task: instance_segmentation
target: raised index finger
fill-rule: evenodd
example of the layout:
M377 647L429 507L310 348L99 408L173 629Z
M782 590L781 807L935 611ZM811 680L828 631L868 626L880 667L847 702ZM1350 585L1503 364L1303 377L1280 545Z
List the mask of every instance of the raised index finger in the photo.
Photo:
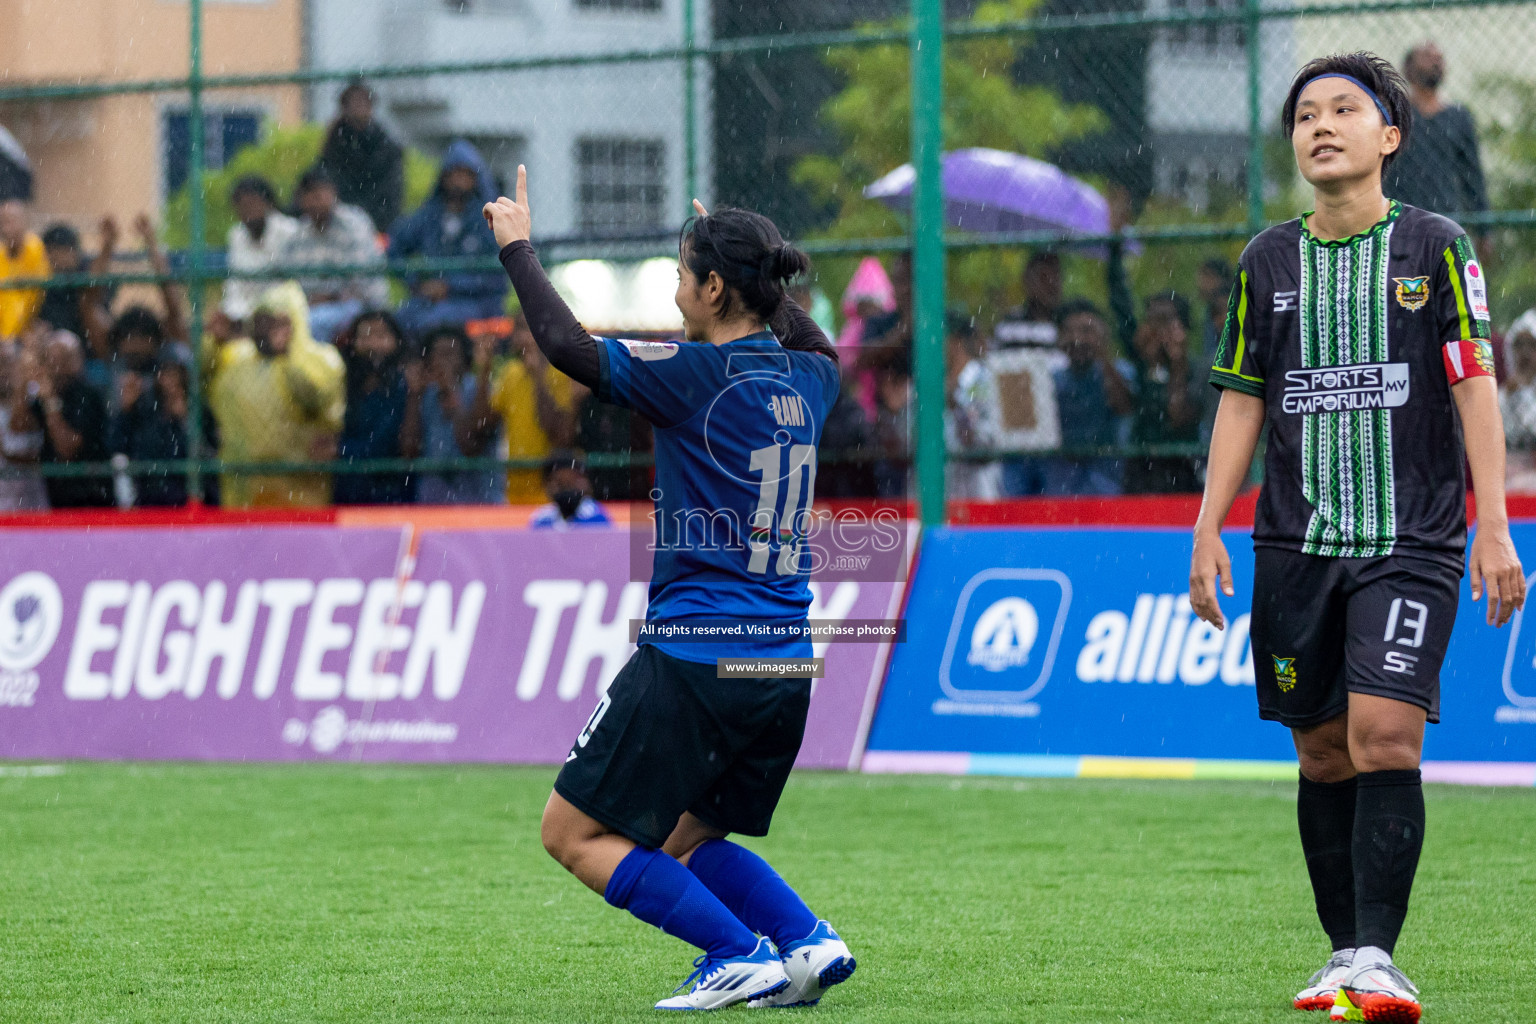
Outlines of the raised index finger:
M693 208L699 216L704 217L708 215L707 211L700 201L696 198L692 200Z
M517 204L526 207L528 203L527 186L527 177L525 165L519 164L517 173L516 192L516 200Z

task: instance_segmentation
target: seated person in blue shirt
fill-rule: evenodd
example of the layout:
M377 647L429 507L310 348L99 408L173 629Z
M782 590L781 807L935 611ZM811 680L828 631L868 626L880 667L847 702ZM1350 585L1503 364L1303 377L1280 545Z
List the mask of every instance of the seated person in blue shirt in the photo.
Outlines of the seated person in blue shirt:
M535 510L530 517L529 524L531 528L567 529L573 526L609 526L611 521L602 506L591 497L591 485L586 473L584 457L580 452L565 449L555 451L545 460L542 470L545 491L551 501Z
M1130 432L1135 369L1127 359L1117 358L1111 350L1108 323L1097 305L1086 299L1070 299L1057 310L1058 342L1068 362L1053 374L1063 448L1078 450L1113 447L1126 444ZM1045 493L1052 495L1114 495L1122 492L1123 466L1118 458L1079 456L1055 458L1047 464Z

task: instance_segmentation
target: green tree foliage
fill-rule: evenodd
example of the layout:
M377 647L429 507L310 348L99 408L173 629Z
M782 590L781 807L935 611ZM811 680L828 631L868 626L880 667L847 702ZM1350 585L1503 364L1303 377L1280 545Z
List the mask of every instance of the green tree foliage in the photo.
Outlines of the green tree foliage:
M794 181L815 199L838 212L821 237L833 239L887 237L905 232L902 220L880 203L863 197L864 186L910 159L910 56L906 45L833 48L824 60L847 80L844 88L825 103L821 114L838 134L841 146L838 154L805 156L794 168ZM945 150L984 146L1048 159L1053 147L1102 129L1108 123L1097 107L1064 103L1052 88L1016 84L1011 72L1024 37L952 39L945 45L943 127ZM988 250L952 255L948 265L951 300L977 310L981 305L1018 300L1023 252ZM1026 18L1037 5L1037 0L989 0L978 5L971 20L979 25ZM857 263L857 257L818 260L819 283L831 296L840 294Z
M250 175L262 176L272 183L284 205L291 201L293 188L299 177L317 161L323 146L326 129L322 124L304 123L290 126L269 126L260 143L242 149L221 169L205 175L205 244L212 248L223 248L228 231L237 220L229 200L230 189L238 179ZM429 195L437 178L437 162L419 151L407 146L405 159L406 211L411 210ZM172 248L183 248L190 244L190 186L183 186L166 204L164 220L165 243Z
M1480 126L1483 146L1483 162L1488 178L1490 204L1495 209L1536 210L1536 83L1513 75L1493 75L1479 81L1479 97L1472 109L1492 115ZM1491 275L1490 303L1494 330L1500 333L1525 310L1536 306L1536 252L1531 228L1492 231L1481 253Z

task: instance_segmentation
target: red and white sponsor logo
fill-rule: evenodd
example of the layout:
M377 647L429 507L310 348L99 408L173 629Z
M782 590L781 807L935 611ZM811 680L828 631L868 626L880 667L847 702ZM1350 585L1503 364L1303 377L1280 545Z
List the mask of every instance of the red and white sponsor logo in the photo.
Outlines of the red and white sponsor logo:
M621 344L627 348L631 356L646 361L656 361L670 358L676 354L679 347L677 343L667 342L620 340Z
M1478 320L1487 320L1489 316L1486 282L1478 263L1473 259L1466 264L1465 276L1467 299L1471 315Z

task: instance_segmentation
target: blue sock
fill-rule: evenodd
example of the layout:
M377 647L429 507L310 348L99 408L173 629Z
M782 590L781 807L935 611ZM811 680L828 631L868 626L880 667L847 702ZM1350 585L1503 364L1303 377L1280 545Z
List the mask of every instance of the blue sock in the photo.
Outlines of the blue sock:
M697 877L675 859L656 849L635 847L618 866L605 889L604 897L611 905L627 910L637 918L703 950L713 959L751 954L758 944L757 937L714 896Z
M688 868L745 925L768 937L781 949L788 944L808 937L816 928L818 920L795 891L785 882L765 860L743 847L723 839L706 841L695 850L689 860Z

